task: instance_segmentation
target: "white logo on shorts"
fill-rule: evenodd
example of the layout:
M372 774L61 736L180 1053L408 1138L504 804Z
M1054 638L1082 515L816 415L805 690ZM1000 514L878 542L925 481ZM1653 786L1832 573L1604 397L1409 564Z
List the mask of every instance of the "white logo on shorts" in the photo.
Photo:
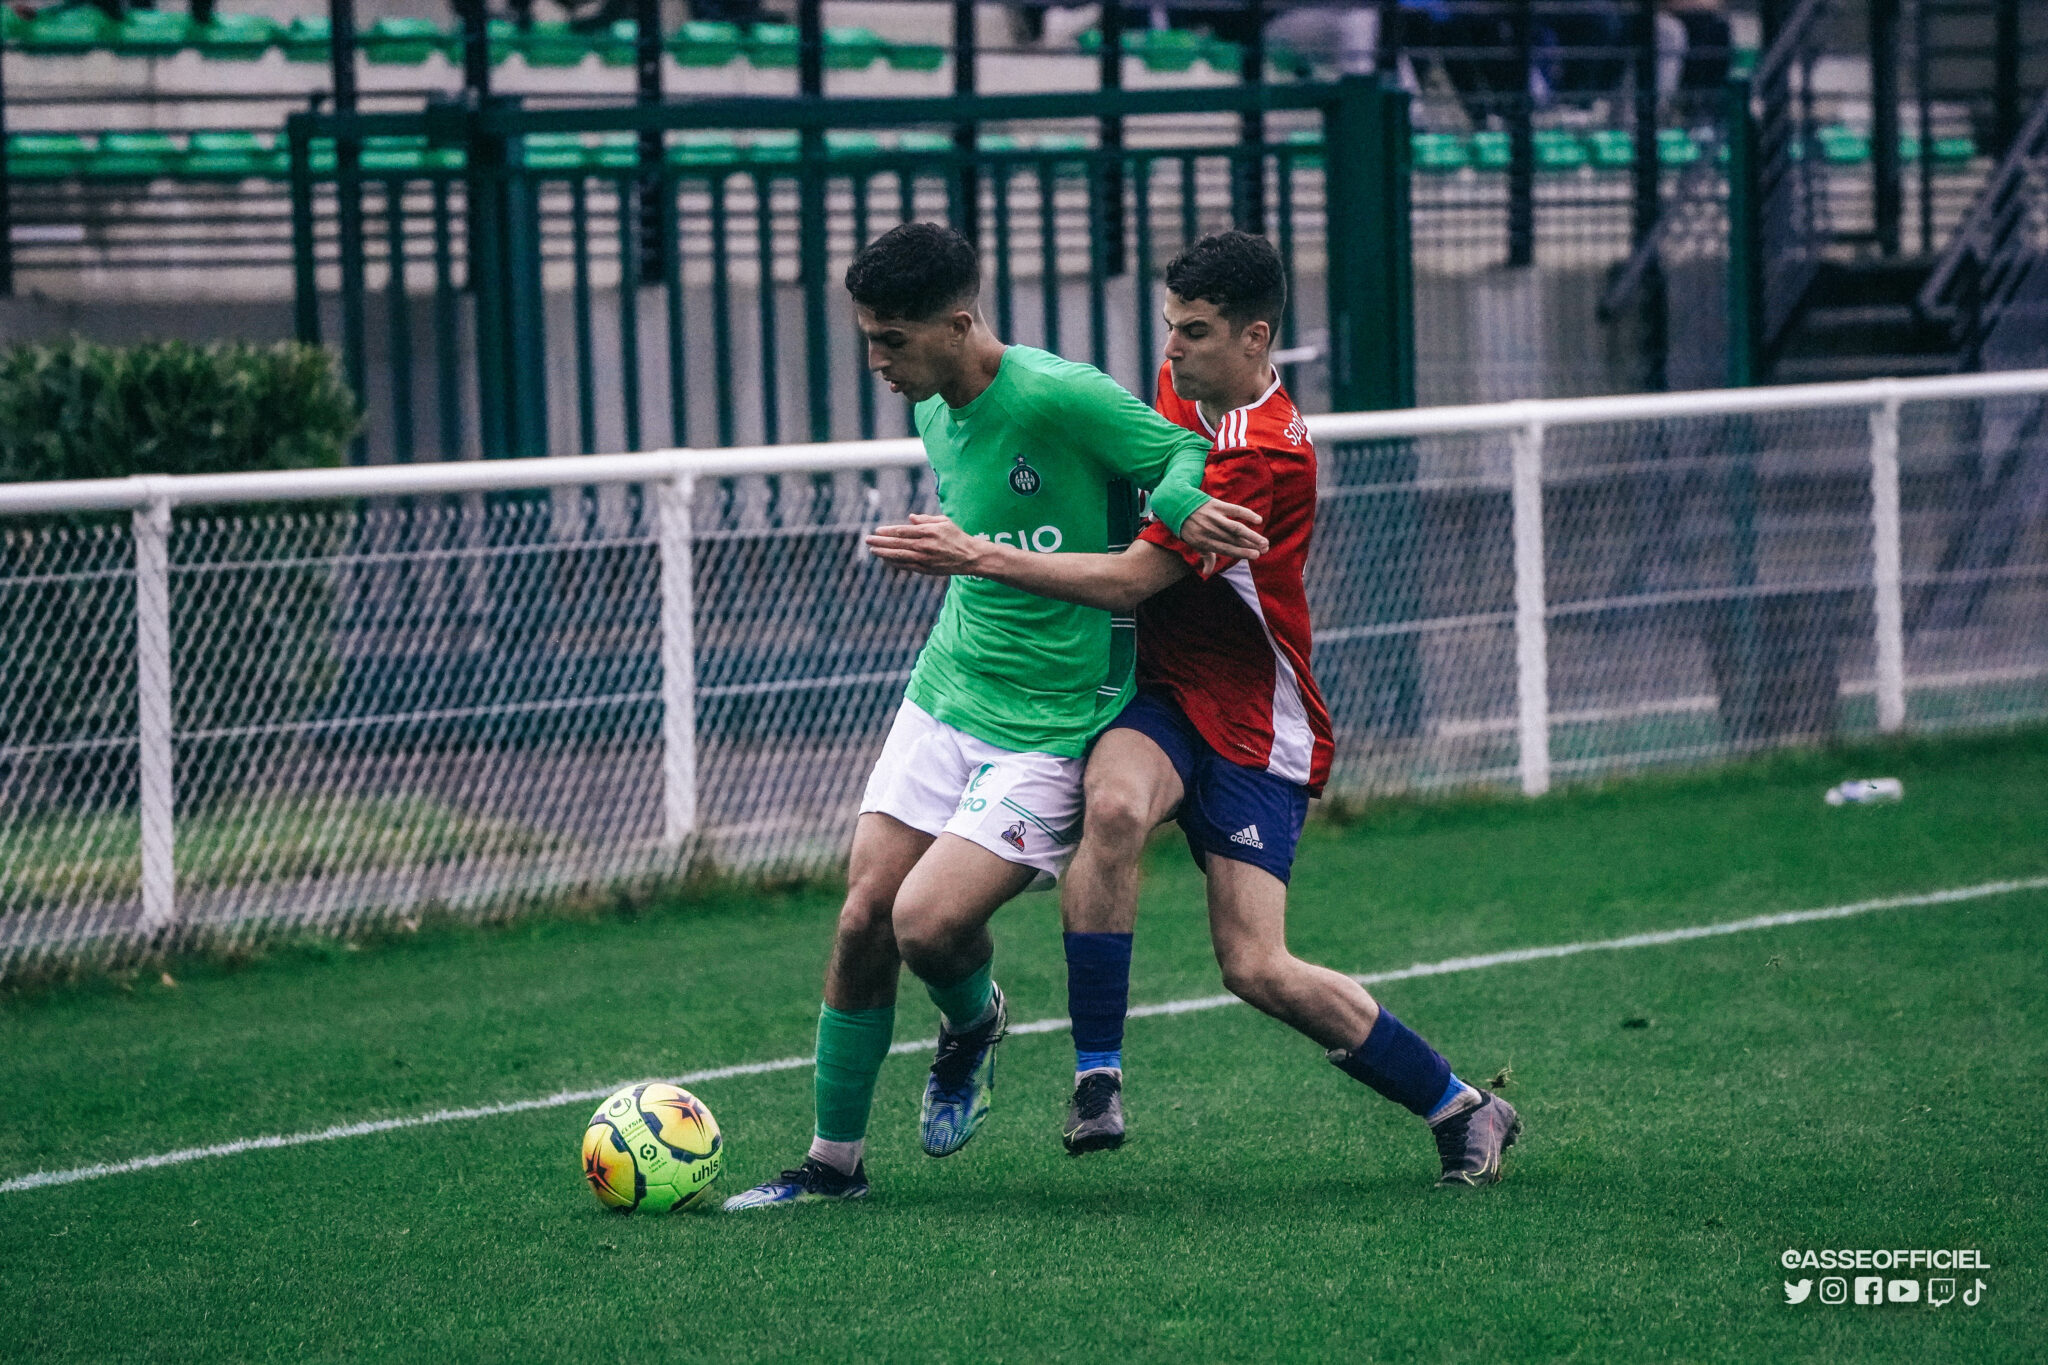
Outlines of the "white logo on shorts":
M1229 836L1232 842L1256 849L1264 849L1256 825L1249 825Z

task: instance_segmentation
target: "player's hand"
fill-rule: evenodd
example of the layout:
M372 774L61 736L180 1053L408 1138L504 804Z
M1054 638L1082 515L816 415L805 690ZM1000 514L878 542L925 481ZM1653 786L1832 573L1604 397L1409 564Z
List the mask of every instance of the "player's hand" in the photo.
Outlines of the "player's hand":
M1268 540L1253 528L1262 524L1264 518L1250 509L1212 498L1187 517L1180 530L1179 539L1190 548L1203 554L1243 560L1255 559L1269 548Z
M938 576L974 574L989 543L970 536L944 515L912 514L908 523L880 526L866 537L865 544L876 557L914 572Z

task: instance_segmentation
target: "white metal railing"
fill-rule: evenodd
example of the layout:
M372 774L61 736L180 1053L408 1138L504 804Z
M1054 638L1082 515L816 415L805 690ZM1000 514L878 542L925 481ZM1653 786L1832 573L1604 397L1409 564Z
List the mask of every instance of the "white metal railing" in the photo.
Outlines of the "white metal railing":
M861 528L929 502L916 441L821 445L1 486L0 533L0 638L9 658L133 672L103 685L121 714L47 696L61 682L25 666L0 681L0 854L0 970L88 943L160 942L172 926L347 925L429 902L460 906L674 870L700 855L739 865L829 863L936 597L891 583L857 548ZM1510 779L1537 795L1557 776L1722 753L1826 732L1906 728L1920 688L1926 726L2007 721L2047 713L2048 527L2026 498L1998 500L2048 457L2048 370L1928 379L1562 400L1310 418L1323 458L1324 503L1312 576L1319 659L1341 735L1340 792ZM402 807L371 853L319 832L345 794L361 820L417 789L443 793L433 811ZM179 810L243 812L208 832L199 873L180 849ZM127 567L82 515L129 511ZM638 786L600 771L610 762L659 786L648 820L637 814ZM243 669L252 693L304 691L281 710L230 696ZM544 504L492 504L474 495L549 490ZM302 680L278 661L296 649L320 656ZM206 688L211 719L177 714ZM240 640L253 618L290 629ZM433 844L407 822L445 825ZM180 868L206 893L189 905Z

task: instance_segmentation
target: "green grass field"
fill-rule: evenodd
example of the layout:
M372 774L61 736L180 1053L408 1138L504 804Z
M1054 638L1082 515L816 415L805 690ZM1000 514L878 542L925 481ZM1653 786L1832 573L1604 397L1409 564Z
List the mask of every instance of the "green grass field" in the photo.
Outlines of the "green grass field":
M867 1205L625 1218L603 1212L581 1182L576 1148L589 1103L238 1155L0 1195L0 1359L851 1360L1324 1359L2039 1359L2048 1322L2048 1164L2036 1125L2048 1083L2048 891L2040 890L1388 983L1379 994L1475 1080L1505 1069L1528 1129L1497 1189L1433 1191L1434 1151L1422 1126L1332 1070L1312 1045L1241 1006L1132 1022L1126 1048L1133 1141L1121 1152L1069 1160L1055 1138L1072 1064L1064 1032L1007 1042L991 1126L960 1156L934 1163L914 1150L921 1059L897 1056L885 1069L868 1159L877 1194ZM177 977L19 992L0 1003L0 1179L271 1133L505 1101L808 1052L835 896L826 889L696 900L626 919L536 920L364 948L283 951L240 971L187 963ZM1545 798L1392 805L1310 830L1297 875L1292 940L1299 953L1356 972L2048 874L2048 730L1993 738L1768 760ZM1990 1268L1979 1306L1785 1304L1780 1252L1806 1248L1979 1248ZM1163 840L1152 859L1132 994L1141 1005L1216 993L1194 870ZM808 1135L810 1076L799 1070L698 1084L730 1142L719 1197L793 1162ZM998 970L1019 1021L1065 1010L1054 899L1033 896L998 916ZM1882 772L1906 780L1901 806L1827 809L1828 783ZM902 1039L930 1036L933 1012L912 985L898 1019Z

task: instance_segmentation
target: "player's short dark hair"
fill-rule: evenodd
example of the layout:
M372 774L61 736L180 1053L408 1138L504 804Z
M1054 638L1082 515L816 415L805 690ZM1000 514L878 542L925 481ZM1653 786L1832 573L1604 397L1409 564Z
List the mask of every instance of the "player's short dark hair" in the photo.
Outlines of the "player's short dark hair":
M879 317L913 321L926 321L948 310L972 304L979 292L979 261L974 247L962 234L945 225L915 221L893 228L860 250L846 271L845 284L854 301Z
M1234 230L1205 236L1182 250L1166 267L1164 278L1167 288L1183 300L1203 300L1213 304L1234 329L1241 329L1255 321L1265 321L1277 333L1286 303L1286 277L1278 252L1263 236Z

